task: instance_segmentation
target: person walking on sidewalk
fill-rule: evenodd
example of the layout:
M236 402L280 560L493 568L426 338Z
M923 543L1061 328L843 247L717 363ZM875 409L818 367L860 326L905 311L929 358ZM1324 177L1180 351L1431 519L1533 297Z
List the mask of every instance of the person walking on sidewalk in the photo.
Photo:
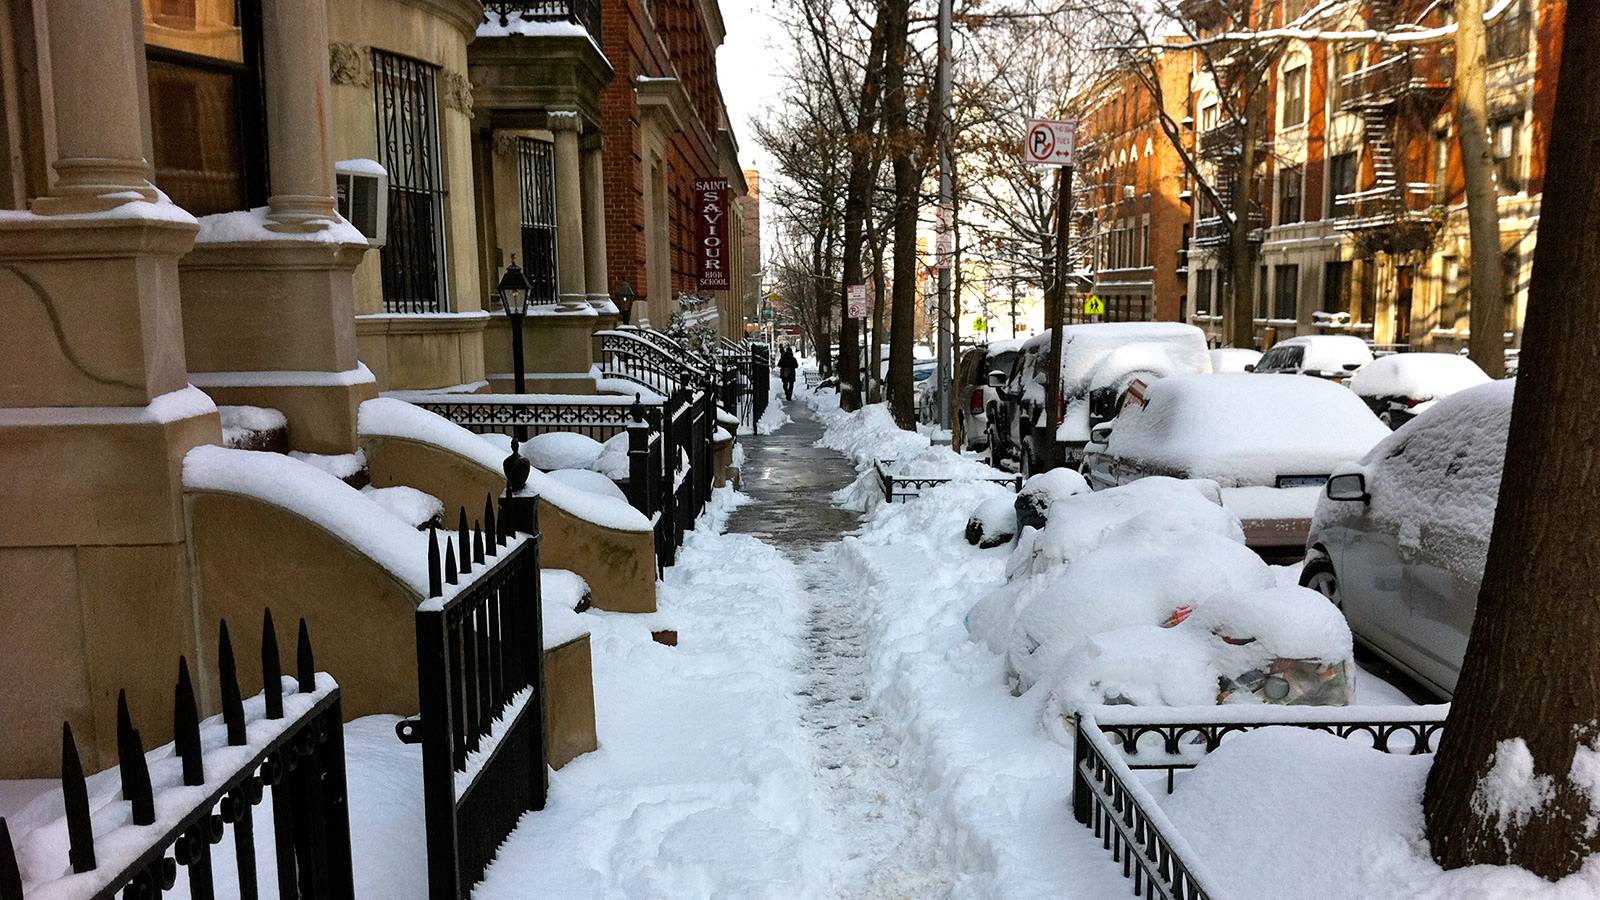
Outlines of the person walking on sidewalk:
M783 347L778 365L786 399L792 401L798 362L791 348L787 345Z

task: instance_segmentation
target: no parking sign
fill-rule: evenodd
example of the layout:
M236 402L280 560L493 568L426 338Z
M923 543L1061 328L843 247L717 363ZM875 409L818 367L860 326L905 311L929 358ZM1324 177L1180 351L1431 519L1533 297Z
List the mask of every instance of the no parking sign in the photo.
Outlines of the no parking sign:
M1023 161L1028 164L1073 166L1077 120L1042 120L1034 119L1026 121L1023 154Z

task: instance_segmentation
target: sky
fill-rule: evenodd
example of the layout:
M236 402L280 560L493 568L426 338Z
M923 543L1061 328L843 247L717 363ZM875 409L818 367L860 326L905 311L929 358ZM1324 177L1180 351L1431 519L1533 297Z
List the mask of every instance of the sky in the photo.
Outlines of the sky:
M721 10L726 27L726 40L718 50L717 65L724 99L740 150L739 156L742 166L767 170L766 157L756 143L750 123L778 94L780 87L777 70L788 45L773 17L774 0L721 0Z

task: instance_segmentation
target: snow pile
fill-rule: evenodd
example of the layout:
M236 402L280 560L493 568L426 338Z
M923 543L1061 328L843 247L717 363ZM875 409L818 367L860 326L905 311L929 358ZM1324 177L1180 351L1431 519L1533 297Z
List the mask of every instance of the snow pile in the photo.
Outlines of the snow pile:
M434 444L497 471L501 471L504 456L496 443L410 403L390 398L380 398L363 402L358 413L358 432L363 435L387 436ZM574 516L601 526L621 531L644 532L652 529L649 519L624 502L573 487L534 469L521 495L539 495L546 502Z
M223 445L234 449L266 449L246 445L260 439L257 435L287 428L287 418L281 411L269 408L237 405L218 405L223 436Z
M548 472L559 469L589 469L603 452L603 446L592 438L577 433L557 431L533 435L520 445L520 452L535 468Z
M297 451L289 451L288 456L319 469L342 480L348 479L364 471L367 467L367 461L364 452L359 450L350 454L320 454Z
M1417 399L1441 398L1465 389L1487 383L1491 380L1470 358L1456 354L1421 352L1388 355L1366 364L1352 375L1346 386L1359 396L1368 397L1400 396Z
M856 412L847 414L834 409L831 416L823 417L828 429L818 445L839 451L852 459L859 468L869 467L877 460L909 459L919 455L931 446L929 438L914 432L901 430L895 423L886 403L866 405Z
M1304 728L1275 727L1232 736L1179 781L1174 794L1155 796L1177 829L1206 863L1218 896L1288 900L1460 900L1579 900L1600 895L1600 857L1591 857L1579 872L1553 884L1515 866L1477 866L1445 872L1431 859L1425 837L1421 799L1432 757L1382 753L1360 743Z
M1153 476L1103 491L1056 496L1047 525L1042 530L1024 531L1013 552L1007 571L1013 577L1043 573L1072 562L1119 533L1136 533L1174 538L1193 532L1216 534L1242 543L1245 538L1237 517L1222 507L1219 488L1211 481Z
M378 488L369 485L361 489L362 493L405 522L419 528L432 524L443 525L444 506L440 499L419 490L405 486Z
M550 478L563 484L604 497L627 503L627 496L611 479L602 474L584 469L566 468L553 470L547 473Z
M912 478L940 478L954 480L985 480L1003 476L1004 474L983 463L957 453L949 448L948 440L944 446L931 446L911 457L883 461L883 470L890 475Z
M1226 487L1275 484L1280 475L1325 475L1340 464L1358 459L1388 434L1388 430L1354 394L1329 381L1302 376L1248 375L1181 376L1163 379L1147 387L1144 405L1130 404L1123 408L1108 439L1107 453L1196 478L1211 478Z
M1514 381L1497 381L1458 393L1386 437L1357 464L1337 471L1364 473L1371 502L1335 501L1321 495L1312 524L1313 534L1344 527L1378 530L1398 536L1414 550L1426 541L1430 556L1443 562L1451 572L1473 584L1481 579L1497 504L1515 385Z
M631 466L629 455L629 434L624 431L608 439L602 446L602 451L593 461L588 468L615 481L630 478Z
M260 242L294 242L368 245L368 238L355 227L335 213L336 222L326 227L307 232L282 232L270 230L267 226L268 207L263 206L250 209L209 215L199 218L200 230L194 241L198 244L222 244Z
M253 497L288 510L340 537L423 596L428 588L426 536L365 494L322 470L280 454L200 446L188 452L183 461L183 483L186 488Z
M1090 488L1083 476L1071 469L1058 468L1030 477L1020 489L1015 506L1019 525L1041 528L1048 519L1049 511L1055 501L1061 498L1090 493Z
M582 577L568 570L544 569L540 572L543 624L543 647L548 650L562 645L590 633L590 617L584 616L580 610L588 608L589 587Z
M981 549L987 549L1009 543L1015 536L1018 529L1018 518L1015 498L1008 495L986 500L977 507L968 519L965 536L968 543L976 545Z

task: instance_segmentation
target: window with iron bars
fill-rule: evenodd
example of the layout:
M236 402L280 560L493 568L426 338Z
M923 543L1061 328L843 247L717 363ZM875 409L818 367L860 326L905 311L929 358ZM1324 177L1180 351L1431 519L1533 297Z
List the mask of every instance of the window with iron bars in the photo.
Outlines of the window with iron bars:
M374 49L373 57L377 136L380 161L389 173L389 218L386 245L381 249L382 285L386 311L394 313L427 313L448 311L444 192L439 147L436 66Z
M556 203L554 177L553 146L547 142L526 138L518 138L518 166L520 189L521 248L524 269L531 286L528 298L529 304L553 304L558 302L556 224Z

